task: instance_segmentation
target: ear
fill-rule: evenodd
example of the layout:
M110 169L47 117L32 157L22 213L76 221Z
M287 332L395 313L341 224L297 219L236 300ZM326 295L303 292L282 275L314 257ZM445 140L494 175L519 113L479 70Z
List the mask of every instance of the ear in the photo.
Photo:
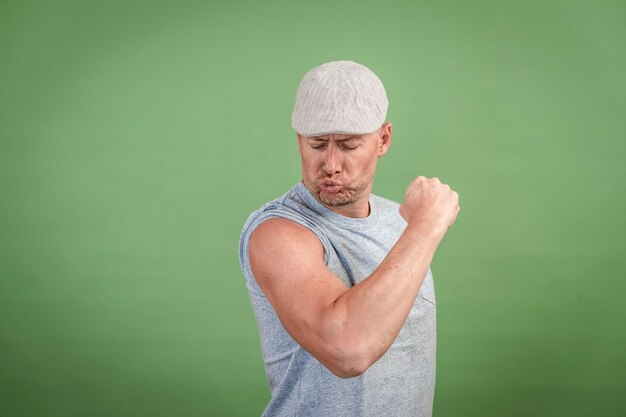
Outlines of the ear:
M300 154L302 150L303 138L298 132L297 134L298 148L300 152Z
M378 141L379 143L378 154L378 158L379 158L386 154L387 151L391 144L392 131L392 127L391 123L384 123L379 132L379 137Z

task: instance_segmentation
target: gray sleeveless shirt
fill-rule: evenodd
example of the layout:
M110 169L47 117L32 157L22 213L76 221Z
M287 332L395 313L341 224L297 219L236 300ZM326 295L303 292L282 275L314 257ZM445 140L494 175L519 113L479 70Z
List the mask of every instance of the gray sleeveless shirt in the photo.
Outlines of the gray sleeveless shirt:
M366 416L376 417L431 416L435 385L436 313L433 279L429 269L409 315L396 339L387 352L361 376L343 379L333 374L289 336L251 272L248 254L248 244L251 233L262 222L270 218L284 218L307 227L318 237L324 249L324 260L330 270L350 288L368 277L379 265L405 229L406 223L399 214L397 203L372 194L370 198L370 215L366 218L348 218L332 211L320 203L300 181L281 197L264 205L249 216L241 234L239 252L241 265L259 330L267 380L271 391L271 399L262 416L309 416L313 417Z

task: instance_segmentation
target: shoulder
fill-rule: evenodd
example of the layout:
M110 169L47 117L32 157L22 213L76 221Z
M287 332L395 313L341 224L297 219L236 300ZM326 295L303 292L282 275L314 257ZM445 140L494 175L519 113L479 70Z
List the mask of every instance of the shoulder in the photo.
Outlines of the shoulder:
M308 228L300 224L285 218L277 217L267 219L258 225L252 232L250 238L250 251L260 246L265 247L295 247L303 245L311 246L312 245L321 247L319 240L315 234Z
M253 231L261 224L267 220L273 218L283 218L292 220L298 222L302 222L302 217L298 211L291 207L288 201L293 198L295 191L295 186L280 197L266 203L250 214L245 222L240 239L240 245L244 244L249 238Z
M316 265L320 267L325 264L323 247L317 236L306 227L283 218L272 218L261 223L251 234L249 242L249 257L252 268L256 268L254 275L257 280L264 281L263 277L270 277L284 270L297 259L297 264L288 269L295 273L294 268L298 269L302 268L309 269Z
M245 272L247 268L250 242L253 235L256 242L262 242L277 245L283 242L291 241L292 245L304 242L309 245L316 245L323 248L323 256L324 262L328 262L328 255L331 245L322 227L316 222L314 217L307 215L306 210L302 208L296 190L297 184L280 197L265 204L250 214L246 221L240 236L239 245L239 253L241 265Z
M298 183L280 197L268 202L264 204L258 209L252 212L246 220L243 230L242 237L246 234L246 231L250 232L260 224L270 218L284 218L300 224L316 226L310 217L305 214L306 210L304 204L298 196Z

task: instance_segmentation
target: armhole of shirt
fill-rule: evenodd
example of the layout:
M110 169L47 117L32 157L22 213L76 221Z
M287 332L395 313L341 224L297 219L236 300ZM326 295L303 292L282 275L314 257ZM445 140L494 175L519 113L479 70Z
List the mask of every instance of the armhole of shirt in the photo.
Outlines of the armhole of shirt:
M329 248L332 247L328 239L322 231L309 222L302 216L296 215L299 213L274 210L269 209L260 213L254 218L249 220L241 235L240 244L240 252L239 254L241 267L245 277L248 289L260 295L264 294L252 272L249 261L249 240L252 233L261 223L272 218L281 218L292 221L305 227L317 236L323 248L324 263L328 266L329 256Z

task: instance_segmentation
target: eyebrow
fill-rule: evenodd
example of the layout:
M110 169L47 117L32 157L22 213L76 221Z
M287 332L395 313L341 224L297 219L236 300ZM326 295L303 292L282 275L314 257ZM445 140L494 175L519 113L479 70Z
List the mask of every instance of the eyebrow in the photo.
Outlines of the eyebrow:
M335 139L334 140L334 141L339 142L345 142L355 140L359 140L363 139L363 137L359 135L360 136L352 136L347 138ZM330 139L325 138L315 137L311 137L308 139L315 141L322 141L326 142Z

